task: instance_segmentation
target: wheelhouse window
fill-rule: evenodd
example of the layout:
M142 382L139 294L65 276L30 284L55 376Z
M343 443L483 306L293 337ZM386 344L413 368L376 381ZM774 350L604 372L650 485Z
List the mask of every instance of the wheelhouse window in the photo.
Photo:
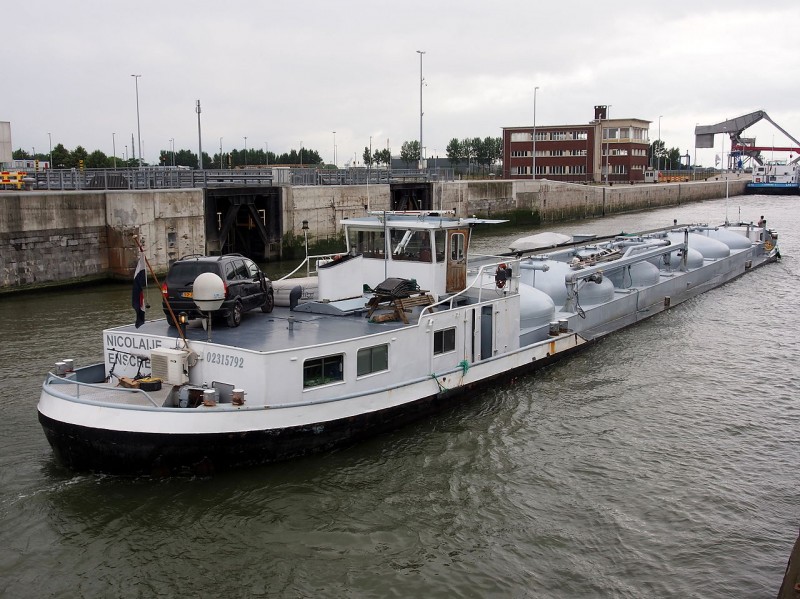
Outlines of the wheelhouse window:
M390 242L392 253L393 260L405 260L427 262L432 262L430 232L425 230L391 229L390 234Z
M433 351L434 355L438 355L453 351L455 351L455 345L456 331L454 327L437 331L434 332L434 346Z
M330 384L344 380L343 368L344 354L338 354L306 360L303 367L303 387L308 388Z
M363 376L374 373L388 370L388 344L359 349L357 353L357 376Z
M465 237L463 233L454 233L451 237L450 248L451 260L458 261L465 259Z
M354 250L365 258L372 258L385 259L385 239L383 230L369 230L348 228L348 247L350 251Z

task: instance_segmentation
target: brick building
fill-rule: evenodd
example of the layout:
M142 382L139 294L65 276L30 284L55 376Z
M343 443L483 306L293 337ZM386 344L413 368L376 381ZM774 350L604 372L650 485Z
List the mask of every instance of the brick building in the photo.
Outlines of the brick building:
M644 181L644 172L648 166L649 132L650 121L635 118L609 119L607 105L595 106L595 119L584 125L556 125L536 126L534 139L534 127L503 127L503 178L529 180L535 163L536 178L572 182L597 182L606 181L620 183ZM533 154L535 146L535 161Z

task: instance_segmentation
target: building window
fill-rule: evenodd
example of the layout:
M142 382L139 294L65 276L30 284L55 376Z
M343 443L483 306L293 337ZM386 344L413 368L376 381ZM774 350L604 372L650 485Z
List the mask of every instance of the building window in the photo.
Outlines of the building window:
M357 376L363 376L374 373L388 370L388 344L359 349L357 353Z
M522 175L529 174L528 167L526 166L517 166L516 168L516 172L513 174Z
M576 131L574 132L573 133L573 140L587 140L588 138L588 132L586 131Z
M435 356L449 352L455 351L455 327L436 331L434 333L434 345L433 352Z
M555 165L550 167L550 173L553 174L565 174L565 166L561 165Z
M587 154L587 150L583 149L584 150L574 150L570 151L569 155L576 156L586 156Z
M537 131L536 134L536 140L539 141L548 141L549 139L549 133L545 131Z
M511 152L511 157L529 157L530 155L530 151L525 151L515 150Z
M536 167L536 174L539 175L543 175L548 174L547 167L538 165Z
M626 174L627 172L626 165L622 164L614 164L616 165L612 165L612 174Z
M550 153L551 156L563 156L564 154L564 150L552 150Z
M552 132L551 135L551 140L556 141L561 141L566 140L568 139L567 132L561 131L557 131L559 132Z
M510 138L510 142L519 142L532 141L532 134L527 132L512 132Z
M603 139L619 139L619 128L603 128Z

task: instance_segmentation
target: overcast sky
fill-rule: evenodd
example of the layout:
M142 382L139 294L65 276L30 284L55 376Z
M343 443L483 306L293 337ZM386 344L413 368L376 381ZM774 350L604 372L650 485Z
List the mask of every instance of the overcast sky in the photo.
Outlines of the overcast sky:
M557 3L523 0L488 2L438 0L393 2L331 1L284 2L136 1L82 0L78 2L43 0L13 3L13 18L6 14L0 42L4 66L0 97L0 120L11 121L13 147L47 152L49 132L55 143L112 153L112 132L119 157L137 129L134 73L138 75L141 130L145 161L154 162L173 137L177 148L198 149L196 99L201 101L203 150L212 155L222 149L258 147L279 153L303 146L318 150L325 161L332 161L335 136L339 166L361 154L368 143L398 153L403 142L419 138L420 50L424 50L423 141L428 156L443 155L450 138L500 136L502 127L533 123L533 89L538 86L536 120L541 126L590 122L595 104L611 105L610 116L651 120L651 139L658 139L659 116L664 144L694 153L694 128L762 109L793 136L800 139L800 120L797 35L800 24L800 0L659 3L630 0L567 0ZM746 131L764 145L788 145L790 140L766 122ZM713 165L715 150L697 150L697 163Z

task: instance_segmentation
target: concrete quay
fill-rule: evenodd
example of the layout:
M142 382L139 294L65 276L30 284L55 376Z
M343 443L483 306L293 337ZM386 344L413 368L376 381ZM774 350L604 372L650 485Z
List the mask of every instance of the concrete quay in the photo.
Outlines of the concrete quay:
M148 259L157 272L165 272L172 261L185 254L214 252L220 244L217 234L224 215L214 209L204 189L128 191L22 191L0 192L0 293L132 276L137 257L133 234L144 243ZM419 185L426 204L435 210L452 210L459 216L499 217L516 212L538 214L542 224L569 221L737 195L744 193L747 179L731 175L729 179L676 183L600 186L543 181L506 180L433 182ZM303 237L302 223L307 220L309 241L338 235L340 219L363 215L365 210L392 210L397 196L391 185L359 185L355 186L279 186L266 191L279 199L273 212L263 216L282 237ZM271 256L280 257L279 239L269 249Z

